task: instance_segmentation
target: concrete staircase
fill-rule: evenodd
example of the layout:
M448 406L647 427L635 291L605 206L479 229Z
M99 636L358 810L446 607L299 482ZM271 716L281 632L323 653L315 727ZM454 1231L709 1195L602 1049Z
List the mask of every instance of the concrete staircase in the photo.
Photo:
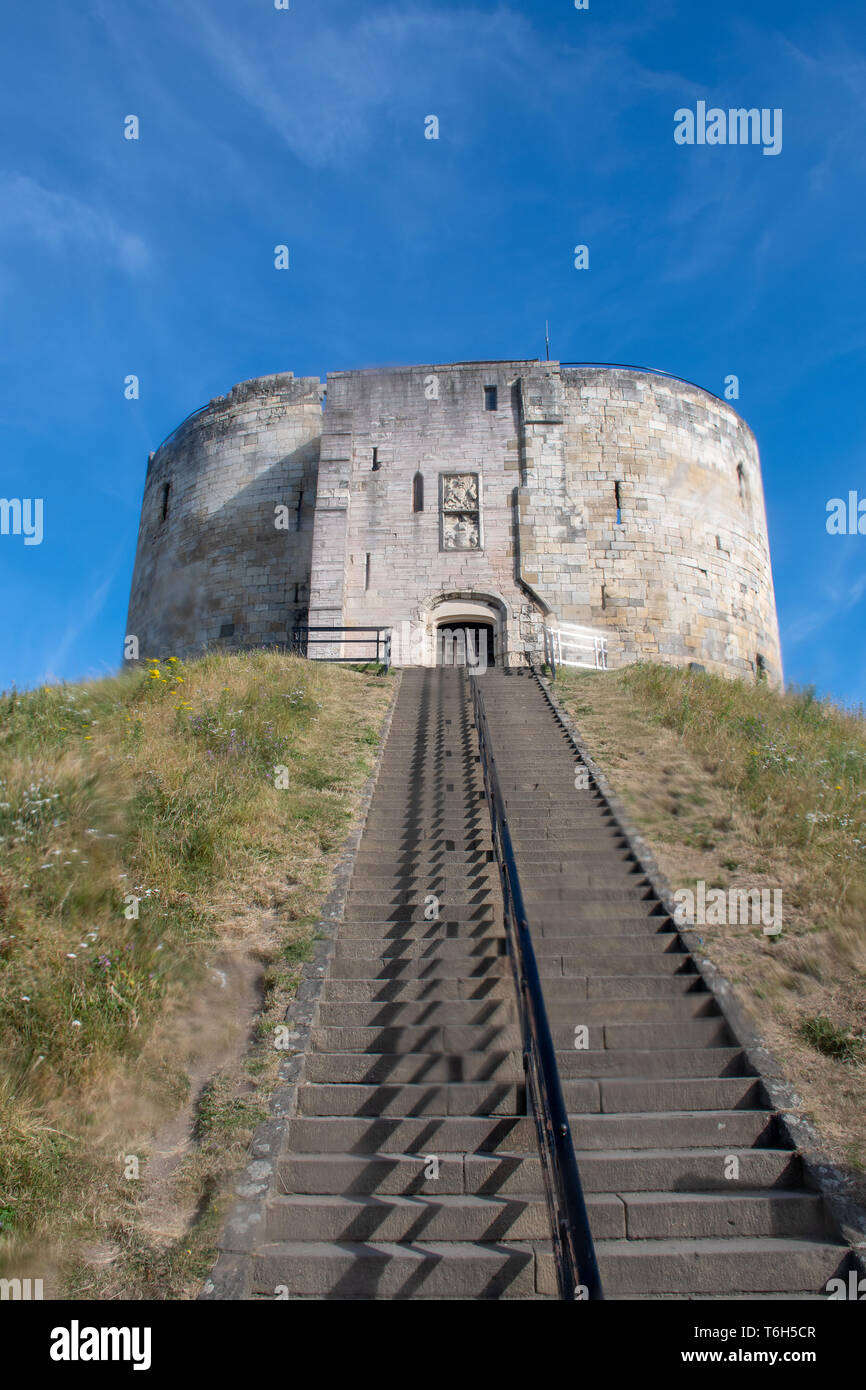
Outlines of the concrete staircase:
M548 1222L533 1122L526 1117L520 1039L466 672L406 670L350 887L346 914L330 967L279 1169L279 1191L267 1203L264 1234L252 1260L252 1296L286 1290L290 1299L536 1299L556 1296ZM781 1142L779 1125L706 988L597 793L574 789L574 751L531 674L490 670L480 680L543 981L605 1292L608 1297L814 1296L847 1259L847 1249L828 1226L819 1195L804 1189L799 1159ZM575 1029L588 1028L588 1047L575 1047ZM738 1180L725 1178L731 1156L739 1160Z
M801 1161L786 1145L779 1122L690 956L597 790L575 788L578 756L535 679L529 672L488 671L482 678L482 693L549 1014L606 1298L815 1296L848 1259L848 1250L825 1216L822 1197L804 1186Z
M269 1294L283 1285L291 1298L381 1299L488 1299L536 1297L537 1256L549 1246L549 1228L533 1124L526 1116L519 1028L503 929L501 903L466 677L460 669L406 670L350 885L346 913L330 968L279 1173L283 1193L268 1202L265 1238L254 1257L253 1292Z

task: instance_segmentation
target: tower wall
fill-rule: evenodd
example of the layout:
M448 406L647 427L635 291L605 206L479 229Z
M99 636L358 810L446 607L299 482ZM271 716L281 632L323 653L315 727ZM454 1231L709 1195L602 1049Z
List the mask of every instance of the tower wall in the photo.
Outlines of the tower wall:
M405 625L403 660L422 661L432 656L425 624L437 601L447 602L456 596L499 604L511 659L521 660L538 645L541 611L518 582L513 519L514 494L520 475L519 373L525 364L496 361L329 374L317 497L310 623ZM481 542L475 549L445 549L440 479L469 476L479 478ZM423 481L423 509L415 510L415 475ZM496 388L497 409L485 409L485 388Z
M315 484L322 416L320 382L314 378L295 379L289 372L242 383L184 423L151 457L147 473L126 633L137 636L141 657L177 655L181 658L220 644L229 648L286 643L292 626L305 619L308 601ZM278 530L276 506L285 507L287 526Z
M520 532L525 574L560 619L610 631L610 645L618 664L642 658L677 662L697 661L711 668L746 675L756 673L760 660L772 680L782 681L782 666L758 448L749 428L730 406L698 388L672 378L624 369L562 369L552 380L545 400L527 400L525 484L521 491Z

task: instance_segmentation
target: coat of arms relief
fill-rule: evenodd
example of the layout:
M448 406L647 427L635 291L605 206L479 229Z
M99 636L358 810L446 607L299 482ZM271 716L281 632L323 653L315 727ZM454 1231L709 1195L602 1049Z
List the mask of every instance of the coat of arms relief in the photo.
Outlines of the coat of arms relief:
M478 474L473 474L442 475L442 547L446 550L466 550L481 548Z

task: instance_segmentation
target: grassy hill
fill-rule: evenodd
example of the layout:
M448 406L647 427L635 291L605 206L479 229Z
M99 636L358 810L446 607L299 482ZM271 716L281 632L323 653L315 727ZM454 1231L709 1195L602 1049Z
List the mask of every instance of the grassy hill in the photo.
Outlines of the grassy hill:
M710 888L781 888L782 932L774 937L749 924L699 926L705 952L733 982L800 1095L804 1112L818 1124L836 1161L849 1172L862 1200L866 1199L866 1108L863 1099L866 1076L866 721L861 713L844 711L806 691L781 694L769 688L658 665L642 664L611 673L561 672L554 686L675 889L693 889L700 879Z
M279 1058L271 1039L299 977L336 856L375 753L392 683L377 674L262 652L241 656L211 655L186 667L171 657L116 678L0 696L0 1273L44 1278L46 1295L182 1297L209 1266L226 1177L240 1163Z

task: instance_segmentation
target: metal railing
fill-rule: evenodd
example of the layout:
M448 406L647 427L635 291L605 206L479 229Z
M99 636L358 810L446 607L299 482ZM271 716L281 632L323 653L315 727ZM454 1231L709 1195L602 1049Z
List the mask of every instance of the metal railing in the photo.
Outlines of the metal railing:
M343 627L302 626L291 629L291 650L296 654L315 660L349 663L361 663L376 661L388 671L391 663L391 636L392 630L390 626L349 626ZM342 654L346 647L355 645L367 648L365 652L346 655ZM310 649L318 646L333 648L336 650L320 652ZM363 633L367 636L345 635Z
M544 627L544 658L550 665L552 674L555 679L557 666L567 666L601 670L607 670L607 636L603 633L569 624L561 624L554 628Z
M478 677L471 677L472 700L485 788L490 814L494 850L500 871L508 949L514 975L522 1035L528 1106L535 1121L551 1226L559 1296L564 1300L604 1298L558 1068L512 843L505 802L500 785Z

